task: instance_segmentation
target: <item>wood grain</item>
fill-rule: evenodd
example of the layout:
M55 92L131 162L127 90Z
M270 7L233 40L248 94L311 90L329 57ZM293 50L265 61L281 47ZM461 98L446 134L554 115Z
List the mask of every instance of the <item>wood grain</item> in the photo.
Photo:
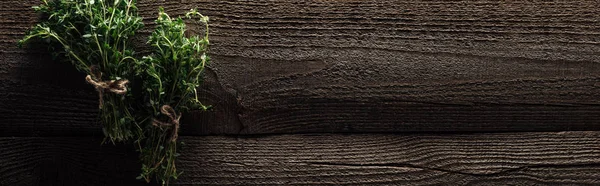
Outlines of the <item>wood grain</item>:
M181 137L185 144L178 162L178 169L185 172L173 185L270 185L275 184L298 185L359 185L363 184L386 185L592 185L600 185L600 132L573 132L539 133L528 133L436 134L416 134L404 135L382 134L352 134L278 135L235 137L217 136ZM72 185L133 185L137 183L133 171L137 171L134 153L121 147L99 146L100 138L86 137L45 137L37 138L27 137L9 138L0 138L0 185Z
M215 105L215 112L186 115L183 130L188 135L215 134L251 134L329 132L481 131L531 131L600 130L600 54L600 8L595 0L571 1L407 1L385 0L349 1L299 1L289 0L263 1L217 1L207 0L163 1L139 1L140 11L147 26L143 33L150 33L158 6L163 6L171 15L180 15L194 6L211 18L212 83L201 88L206 102ZM39 2L35 0L19 1L1 1L0 36L0 89L4 95L0 96L1 119L0 135L76 135L75 130L92 134L100 130L95 118L93 89L85 84L81 75L74 72L63 73L56 63L48 61L46 52L20 50L13 45L38 19L29 7ZM148 49L140 46L143 54Z
M263 185L267 184L316 185L360 185L364 184L397 185L593 185L600 184L600 132L560 132L554 133L461 134L434 135L428 134L398 135L364 134L343 135L335 134L300 135L283 135L252 137L189 137L183 138L187 145L182 152L180 160L180 169L187 171L177 183L183 185L207 184L214 185Z

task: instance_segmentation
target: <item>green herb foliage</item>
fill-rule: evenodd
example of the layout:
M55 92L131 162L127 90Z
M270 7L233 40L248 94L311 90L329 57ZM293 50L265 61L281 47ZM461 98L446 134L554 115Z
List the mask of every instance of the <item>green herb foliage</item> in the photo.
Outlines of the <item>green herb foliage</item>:
M183 143L177 143L180 113L195 109L208 110L207 106L201 105L195 88L202 82L201 76L209 59L206 53L209 45L208 34L208 18L193 10L187 13L184 18L171 18L160 8L156 27L147 42L154 49L151 54L140 59L136 58L129 41L143 25L142 18L138 16L134 0L58 0L52 1L42 0L42 5L33 8L46 16L47 20L35 26L19 43L20 45L33 39L39 39L47 43L54 55L72 63L78 70L87 74L86 80L96 88L100 97L100 114L106 139L112 142L133 142L139 150L142 167L142 172L138 178L149 182L154 178L164 184L168 184L170 179L176 179L181 173L176 170L175 159L178 155L177 147ZM186 24L183 19L197 21L204 26L202 36L186 36ZM133 81L135 91L126 91L128 81Z
M41 5L33 8L47 17L48 20L35 26L19 44L26 42L34 38L41 38L53 48L54 55L63 56L79 70L92 76L95 81L103 81L127 79L131 79L134 74L130 69L137 63L130 45L129 40L143 25L141 17L138 16L134 0L63 0L49 1L43 0ZM131 97L131 92L121 95L108 92L101 94L100 113L105 135L110 141L114 142L132 139L140 129L135 123L135 119L130 110L127 102Z
M194 9L186 14L185 19L196 19L205 26L203 37L196 36L186 37L186 24L182 18L170 18L161 7L158 18L156 28L149 38L148 42L154 50L153 54L144 57L139 66L138 72L143 78L144 96L145 100L149 100L145 105L145 111L154 119L146 121L155 123L147 125L145 147L141 150L142 168L142 177L148 181L154 173L163 183L169 179L168 175L176 179L178 174L173 161L177 156L176 129L173 123L169 126L157 124L161 121L172 121L173 119L165 115L166 111L162 111L164 105L168 105L177 111L184 112L190 109L201 109L206 111L207 107L201 104L197 96L196 88L201 82L201 75L209 59L206 53L209 45L208 34L208 17L203 16ZM176 112L171 115L178 115Z

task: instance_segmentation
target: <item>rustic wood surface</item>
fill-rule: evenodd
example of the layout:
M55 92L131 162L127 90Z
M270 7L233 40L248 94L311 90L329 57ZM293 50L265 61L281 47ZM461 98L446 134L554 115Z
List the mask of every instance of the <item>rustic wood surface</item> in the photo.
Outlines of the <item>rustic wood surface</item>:
M205 76L206 82L200 89L203 101L214 106L212 112L195 112L183 116L182 139L186 144L178 163L184 174L174 185L362 184L531 185L600 185L600 122L600 5L596 0L518 1L484 1L316 0L307 1L285 0L262 1L244 0L184 0L178 1L140 0L138 7L146 25L142 35L150 33L158 7L163 6L170 15L180 15L194 7L211 19L211 65ZM130 145L101 145L101 124L97 122L97 94L69 64L52 60L43 46L30 46L24 49L17 48L16 43L28 29L41 20L31 9L39 0L2 0L0 15L0 185L146 185L134 179L138 172L137 155ZM145 55L149 49L140 44L139 52ZM135 42L143 43L146 36L139 36Z
M150 33L158 5L173 15L180 15L194 6L211 18L211 54L214 59L208 74L209 84L202 89L207 102L216 107L212 113L194 113L186 117L186 134L239 134L318 132L396 132L419 131L527 131L600 130L600 83L600 9L596 1L513 1L509 2L487 1L466 2L432 1L311 1L280 0L272 1L141 1L138 6L147 26L143 32ZM4 95L0 97L1 119L7 123L0 130L3 135L65 135L90 134L100 131L96 119L96 97L91 86L85 84L82 74L68 70L68 65L51 61L43 48L17 49L15 42L22 37L25 31L39 21L30 7L37 4L37 0L17 1L1 1L0 49L1 53L0 86Z
M412 134L404 135L382 134L302 134L244 137L222 137L210 136L181 138L185 143L179 163L179 169L184 171L183 176L171 185L260 185L277 184L310 185L380 184L385 185L429 185L433 184L454 185L600 185L600 132L558 132L554 133L461 134ZM0 168L0 185L45 185L49 183L72 185L144 185L135 181L135 157L121 147L98 146L99 138L81 137L62 138L58 137L17 137L13 138L0 138Z
M139 181L134 178L139 175L140 165L136 162L138 161L137 154L132 150L121 145L116 147L112 145L100 145L102 138L86 137L0 137L0 186L31 186L90 185L144 185Z

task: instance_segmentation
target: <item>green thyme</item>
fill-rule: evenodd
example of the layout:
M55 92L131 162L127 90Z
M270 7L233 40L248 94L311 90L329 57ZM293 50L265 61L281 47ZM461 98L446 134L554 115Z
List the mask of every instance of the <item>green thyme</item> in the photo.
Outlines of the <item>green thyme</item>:
M47 20L35 26L18 44L22 44L34 38L39 38L48 43L55 56L64 57L80 71L89 75L88 82L92 83L99 92L100 117L102 121L104 134L111 142L116 142L133 139L139 129L135 123L135 119L130 111L128 103L132 96L130 92L119 90L119 85L132 78L134 74L130 69L137 63L129 40L143 25L141 17L137 13L134 0L59 0L51 1L43 0L41 5L32 7L38 12L46 16Z
M179 127L179 114L172 110L183 112L193 109L207 110L206 106L202 105L198 99L196 89L201 83L201 75L210 58L206 54L209 45L208 34L208 17L200 15L196 10L192 10L184 16L188 19L196 19L205 26L203 37L198 36L186 37L186 24L182 18L170 18L161 7L156 21L157 25L147 42L154 50L152 54L143 58L140 62L138 72L144 78L143 86L145 90L143 96L145 100L150 100L144 105L145 110L153 119L148 121L146 133L148 137L141 151L141 157L143 165L141 177L148 181L154 173L164 183L168 183L169 176L176 179L178 174L173 160L178 156L177 149L177 131Z
M207 53L209 43L208 36L208 17L202 15L195 10L191 10L184 17L171 18L160 8L157 25L147 42L153 49L151 54L140 59L135 55L130 40L143 25L142 18L137 14L136 0L42 0L42 4L33 8L48 19L33 27L19 43L21 45L33 39L45 42L54 56L69 62L77 69L87 75L86 81L97 90L99 98L99 115L106 140L113 142L127 142L134 143L138 149L142 166L142 172L138 178L149 182L154 178L163 184L168 184L170 179L176 179L182 173L176 170L175 161L177 156L179 121L182 113L193 109L208 110L199 100L196 89L201 83L204 69L209 60ZM204 26L202 36L187 36L185 19L195 21Z

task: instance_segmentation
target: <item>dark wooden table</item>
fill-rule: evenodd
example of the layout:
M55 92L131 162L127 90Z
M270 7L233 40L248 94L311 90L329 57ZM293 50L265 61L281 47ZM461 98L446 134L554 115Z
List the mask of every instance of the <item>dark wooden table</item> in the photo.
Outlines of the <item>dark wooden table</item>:
M209 0L154 1L140 0L138 7L146 25L142 35L149 34L159 5L169 13L177 16L194 7L211 19L211 64L200 91L203 101L214 106L213 112L194 112L184 116L181 131L185 144L177 167L185 173L173 185L253 185L286 184L321 185L361 184L524 185L600 185L600 3L594 0L520 1L467 1L315 0L231 1ZM39 4L39 0L2 0L0 6L0 185L146 185L135 179L139 171L136 152L128 145L102 145L101 125L97 120L97 94L69 64L52 60L43 46L19 50L16 44L26 31L40 20L30 7ZM143 43L145 35L135 39ZM141 47L142 54L149 49Z

